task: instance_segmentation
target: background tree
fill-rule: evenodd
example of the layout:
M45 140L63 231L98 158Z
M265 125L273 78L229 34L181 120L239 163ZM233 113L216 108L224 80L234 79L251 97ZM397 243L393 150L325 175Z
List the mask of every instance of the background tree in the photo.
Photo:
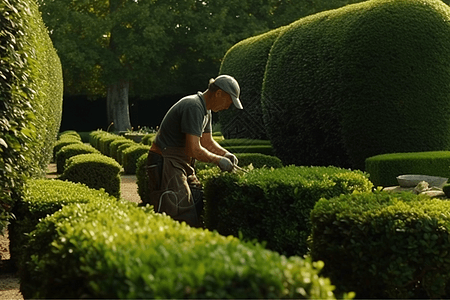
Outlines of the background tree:
M183 0L39 0L43 18L50 31L51 37L61 59L64 73L65 96L76 95L86 95L94 99L107 96L108 123L114 122L116 131L130 129L128 106L128 96L149 100L168 95L176 95L192 93L205 87L209 78L217 76L222 58L230 47L243 39L260 34L287 24L307 15L361 1L357 0Z
M184 0L86 0L82 1L66 0L39 0L44 21L50 30L52 39L57 49L63 65L65 84L65 95L88 95L92 97L102 97L107 96L108 120L114 122L115 130L127 130L130 126L128 108L128 95L135 96L145 99L163 95L185 94L197 91L206 85L208 79L217 75L222 57L233 44L248 37L262 33L278 26L287 24L301 17L317 10L315 2L308 1L252 0L241 1L235 0Z

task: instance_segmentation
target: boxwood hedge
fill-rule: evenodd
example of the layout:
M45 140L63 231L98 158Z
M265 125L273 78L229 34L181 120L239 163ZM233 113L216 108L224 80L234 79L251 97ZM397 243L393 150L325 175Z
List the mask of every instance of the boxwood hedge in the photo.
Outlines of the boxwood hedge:
M365 158L384 153L434 151L450 149L450 119L448 115L450 108L450 79L448 50L450 46L450 8L440 0L372 0L321 13L298 20L281 33L271 49L265 73L262 96L263 114L267 132L278 156L285 164L350 166L363 170Z
M260 241L266 241L269 249L288 255L303 255L307 253L307 238L310 233L310 224L309 215L315 204L320 198L337 196L341 194L349 194L355 191L371 191L373 184L367 179L368 175L359 171L353 171L332 167L303 167L289 166L276 169L255 169L247 173L224 173L215 168L206 171L199 176L204 184L205 206L204 218L206 227L211 230L215 230L224 235L232 235L237 236L241 233L245 239L256 239Z
M9 0L0 2L0 22L1 26L0 43L0 72L1 76L0 85L0 211L0 231L6 226L15 200L20 198L21 189L27 175L39 176L43 175L52 156L52 149L60 125L62 105L62 75L61 64L44 25L35 1L27 0Z
M125 174L136 174L136 168L138 159L144 154L149 152L150 148L151 147L147 145L137 144L123 150L122 155L122 163L124 170Z
M432 199L424 195L416 195L412 193L392 194L378 191L374 193L356 193L318 201L311 214L312 232L311 252L312 258L325 261L324 275L329 276L337 288L337 293L350 289L356 292L356 298L380 298L413 299L448 298L450 294L449 284L450 274L450 202L444 200Z
M233 108L219 112L220 119L221 131L226 139L235 138L262 139L267 139L266 129L263 120L263 115L261 105L261 93L266 65L271 48L278 35L284 30L284 26L267 33L241 41L228 50L223 59L220 69L220 74L226 74L235 77L239 83L241 90L240 98L245 109L241 111Z
M164 299L201 298L294 298L329 299L334 298L330 281L317 275L323 264L298 257L287 258L275 252L266 250L259 244L245 243L234 237L225 237L207 230L192 228L183 223L175 222L168 216L152 213L149 207L138 208L130 203L111 201L98 201L87 204L70 205L42 220L31 234L27 251L31 259L21 277L21 291L25 298L76 298L145 299L160 298Z
M76 143L67 145L61 148L56 154L56 159L57 173L62 174L64 171L65 166L66 162L70 157L81 154L96 153L100 153L99 151L90 145L84 144L80 142L81 143Z
M89 153L91 154L82 154L74 156L68 159L63 174L58 178L61 180L67 180L78 183L82 183L94 189L103 189L108 193L116 197L120 197L120 189L121 179L120 175L123 170L122 166L113 159L102 154Z
M396 178L397 176L407 174L415 174L437 176L448 178L450 178L450 151L427 151L423 152L395 153L377 155L366 159L365 168L370 175L371 181L377 186L394 186L398 185Z
M9 234L11 259L18 264L21 269L25 268L25 264L31 257L23 257L24 249L27 244L28 234L35 229L40 220L62 208L63 206L75 203L87 203L97 199L101 201L106 201L114 198L103 191L88 188L87 186L66 181L45 179L28 179L25 185L24 192L24 196L16 204L13 211L15 218L11 220L9 227Z

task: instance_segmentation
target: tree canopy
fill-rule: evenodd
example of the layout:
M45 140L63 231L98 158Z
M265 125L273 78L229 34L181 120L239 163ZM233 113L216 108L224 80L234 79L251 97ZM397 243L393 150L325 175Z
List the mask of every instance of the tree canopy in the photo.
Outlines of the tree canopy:
M126 0L38 0L44 20L50 31L51 37L62 61L65 83L65 95L84 94L94 96L104 96L108 85L121 81L130 82L130 93L146 99L156 95L188 93L194 91L205 85L208 79L217 75L222 57L231 46L241 40L290 23L299 18L320 11L333 8L360 1L330 0L311 1L275 0Z

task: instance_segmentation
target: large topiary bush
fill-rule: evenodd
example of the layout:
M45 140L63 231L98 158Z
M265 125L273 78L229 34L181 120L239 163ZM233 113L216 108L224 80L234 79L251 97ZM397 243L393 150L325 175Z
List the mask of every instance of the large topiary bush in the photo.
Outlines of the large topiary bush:
M348 166L363 169L365 158L378 154L400 152L444 150L450 148L450 84L450 58L447 51L450 47L450 8L439 0L372 0L303 18L292 24L282 32L272 47L267 65L262 94L263 113L267 131L278 156L286 163L309 165L327 165Z
M220 70L220 74L226 74L235 77L239 83L241 90L240 98L244 108L243 110L238 110L233 107L219 113L219 121L221 125L221 131L226 139L233 138L266 139L267 135L263 120L263 115L261 107L261 92L264 76L265 69L270 49L278 35L283 31L284 26L264 34L241 41L228 50L222 62Z

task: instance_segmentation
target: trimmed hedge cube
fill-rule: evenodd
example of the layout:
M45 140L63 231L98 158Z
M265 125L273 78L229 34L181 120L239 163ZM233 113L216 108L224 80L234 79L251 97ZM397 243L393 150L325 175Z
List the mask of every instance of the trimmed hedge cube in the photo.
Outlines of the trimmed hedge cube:
M118 149L121 145L126 144L130 144L134 145L136 144L135 142L124 137L120 137L120 138L114 140L110 145L110 149L109 156L113 158L117 161L118 161Z
M337 293L348 290L356 291L356 298L403 299L412 299L449 298L450 294L450 202L445 200L432 199L425 195L416 195L412 193L392 194L378 191L374 193L356 193L318 201L311 213L312 230L311 255L316 260L321 260L325 262L324 275L329 276L337 288Z
M83 144L80 140L74 137L70 136L64 136L55 142L55 144L53 148L53 159L56 160L56 155L59 150L64 147L68 145L77 144Z
M100 153L99 151L90 145L85 144L81 143L76 143L74 144L70 144L63 147L56 153L56 159L57 173L62 174L64 171L66 160L73 156L81 154L96 153Z
M138 193L141 199L144 203L148 203L149 201L148 184L149 177L148 179L147 171L146 166L147 168L148 153L142 155L138 159L136 165L136 177L137 181L136 182L138 189Z
M74 156L68 159L64 172L58 179L82 183L94 189L103 189L112 196L120 197L120 190L122 166L113 159L101 154L79 154L81 155Z
M122 155L122 164L124 168L125 174L136 174L136 166L138 158L139 158L144 154L149 152L151 146L145 145L136 144L123 150Z

